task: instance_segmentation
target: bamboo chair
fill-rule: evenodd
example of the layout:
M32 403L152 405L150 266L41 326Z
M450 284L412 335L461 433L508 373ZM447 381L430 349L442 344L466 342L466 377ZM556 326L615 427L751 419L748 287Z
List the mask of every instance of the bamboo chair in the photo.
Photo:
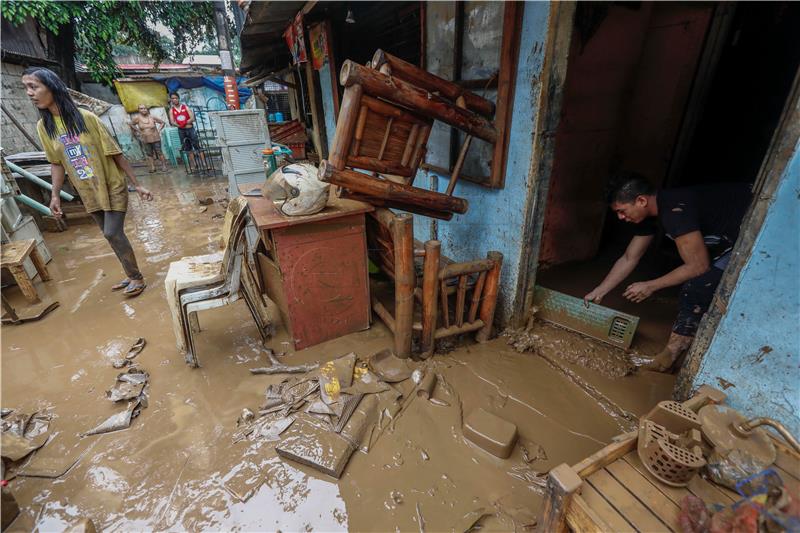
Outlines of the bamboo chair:
M455 262L440 253L440 241L428 240L422 249L413 239L413 217L407 214L396 215L387 209L378 208L368 217L368 240L371 259L395 282L393 313L374 294L372 300L373 310L393 333L395 353L400 357L408 357L412 351L414 336L418 341L419 352L424 359L433 353L436 340L476 331L476 340L483 343L490 338L497 299L499 280L503 257L499 252L489 252L486 258L467 262ZM415 265L415 257L422 262L420 276ZM419 310L420 320L414 321L414 309Z

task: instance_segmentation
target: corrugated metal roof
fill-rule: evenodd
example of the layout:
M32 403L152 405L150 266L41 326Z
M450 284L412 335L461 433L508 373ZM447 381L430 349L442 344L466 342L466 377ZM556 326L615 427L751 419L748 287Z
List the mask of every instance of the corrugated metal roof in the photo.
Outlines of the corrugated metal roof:
M246 72L259 68L267 71L283 69L290 63L290 54L282 34L289 24L306 3L302 1L266 1L264 2L253 2L249 5L248 16L240 36L242 49L241 71Z

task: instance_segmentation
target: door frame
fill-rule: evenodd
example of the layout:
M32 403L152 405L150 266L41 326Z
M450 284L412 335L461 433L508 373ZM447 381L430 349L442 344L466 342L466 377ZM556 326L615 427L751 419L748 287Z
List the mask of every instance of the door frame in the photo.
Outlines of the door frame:
M512 311L511 327L526 327L533 318L533 298L547 201L555 154L555 137L559 123L576 7L574 2L551 3L548 33L541 83L543 88L539 104L541 109L533 137L533 156L531 160L520 259L520 268ZM727 304L751 255L782 177L800 139L800 69L798 69L779 121L753 187L753 200L743 220L741 231L732 251L732 258L722 277L709 310L701 321L697 334L679 374L673 393L676 399L682 400L688 398L706 352L727 309Z
M722 277L709 309L702 319L694 341L687 354L686 360L680 370L673 394L679 400L687 399L691 394L694 381L700 369L704 357L727 310L728 303L738 283L742 270L750 260L754 247L783 176L800 140L800 69L798 69L786 101L778 124L775 130L759 171L753 189L753 200L743 220L740 233L732 251L731 260Z

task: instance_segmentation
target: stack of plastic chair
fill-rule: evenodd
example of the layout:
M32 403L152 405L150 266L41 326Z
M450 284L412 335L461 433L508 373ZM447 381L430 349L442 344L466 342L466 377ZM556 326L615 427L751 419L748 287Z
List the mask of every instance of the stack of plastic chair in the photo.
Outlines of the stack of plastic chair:
M166 149L165 154L170 160L173 165L177 165L179 157L185 165L187 156L182 150L178 128L174 127L165 127L162 132L163 140L162 144Z
M179 261L171 263L165 282L167 298L172 316L177 348L185 354L186 362L194 367L199 366L193 334L200 331L197 312L230 304L243 297L264 340L269 336L270 325L266 307L247 263L247 240L245 236L245 228L250 218L246 198L241 196L230 201L224 222L222 236L223 251L213 254L183 258Z

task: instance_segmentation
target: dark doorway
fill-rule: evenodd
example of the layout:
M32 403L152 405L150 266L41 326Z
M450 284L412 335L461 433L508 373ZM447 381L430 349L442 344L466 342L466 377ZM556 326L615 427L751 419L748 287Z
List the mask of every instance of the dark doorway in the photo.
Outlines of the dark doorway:
M647 176L658 188L720 182L754 182L783 108L800 60L795 30L800 22L800 5L788 2L720 4L682 2L579 3L577 7L543 224L536 283L580 298L598 284L625 248L633 235L632 226L616 219L606 205L603 193L610 173L620 169L631 170ZM663 275L681 263L673 242L668 239L656 240L632 276L606 297L602 304L641 317L635 348L652 352L666 340L677 303L677 288L660 291L643 304L632 304L621 297L626 284ZM719 51L710 62L707 53L715 36ZM731 15L720 34L720 26L720 9ZM681 157L676 157L677 147L682 144ZM687 109L697 116L687 118ZM688 118L695 126L687 129Z

